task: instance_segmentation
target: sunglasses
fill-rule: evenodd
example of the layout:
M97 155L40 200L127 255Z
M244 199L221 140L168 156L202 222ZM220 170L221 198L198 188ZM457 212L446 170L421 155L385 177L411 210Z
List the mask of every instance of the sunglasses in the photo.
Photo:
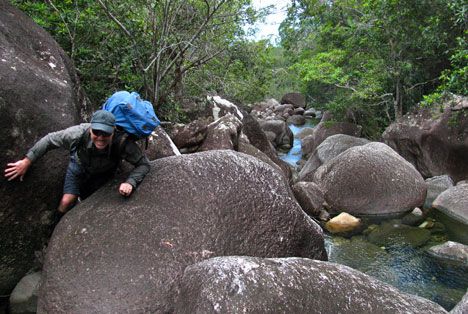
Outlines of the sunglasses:
M94 130L93 128L92 132L96 137L100 137L98 136L105 137L109 137L113 134L112 133L108 133L100 130Z

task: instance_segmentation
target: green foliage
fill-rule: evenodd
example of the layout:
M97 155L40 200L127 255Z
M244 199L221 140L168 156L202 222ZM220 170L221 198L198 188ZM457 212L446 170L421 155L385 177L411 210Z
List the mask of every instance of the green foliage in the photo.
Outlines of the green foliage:
M389 123L414 107L422 98L435 90L439 93L449 91L466 95L466 68L467 64L466 37L466 18L467 6L460 0L439 0L405 1L383 0L341 0L331 1L309 0L295 1L289 9L288 18L280 27L282 42L293 64L292 69L299 73L302 84L302 91L314 102L313 106L332 111L337 119L351 119L363 125L365 133L372 137L377 137L379 132ZM433 101L436 96L426 96L426 102Z

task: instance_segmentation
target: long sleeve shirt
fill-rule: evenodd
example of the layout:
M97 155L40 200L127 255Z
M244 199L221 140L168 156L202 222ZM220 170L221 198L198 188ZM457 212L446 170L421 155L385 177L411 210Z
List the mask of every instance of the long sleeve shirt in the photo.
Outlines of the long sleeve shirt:
M124 159L130 163L135 167L125 181L130 184L135 188L144 178L150 169L149 162L147 158L135 142L131 140L126 140L121 144L122 134L115 132L112 142L105 150L98 150L93 144L89 130L90 128L90 123L83 123L60 131L49 133L37 142L25 156L33 162L42 157L47 151L58 148L63 148L68 150L75 155L79 163L89 174L94 175L116 170L120 161Z

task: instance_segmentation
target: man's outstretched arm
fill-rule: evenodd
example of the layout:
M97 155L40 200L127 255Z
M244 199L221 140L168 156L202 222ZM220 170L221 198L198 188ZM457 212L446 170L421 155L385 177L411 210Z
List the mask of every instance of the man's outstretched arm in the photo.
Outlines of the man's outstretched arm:
M22 181L25 174L29 168L32 163L30 159L26 157L25 158L16 162L7 164L7 167L4 172L5 173L5 177L10 181L18 177L20 178L20 181Z

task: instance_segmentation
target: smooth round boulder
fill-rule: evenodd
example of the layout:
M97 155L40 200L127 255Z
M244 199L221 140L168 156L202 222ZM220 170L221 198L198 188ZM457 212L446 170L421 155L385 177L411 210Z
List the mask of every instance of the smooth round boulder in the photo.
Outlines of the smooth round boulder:
M187 155L167 157L151 162L151 171L131 198L124 198L117 193L118 180L111 182L66 214L56 228L49 245L43 269L43 283L40 287L38 313L172 313L179 289L178 282L186 266L211 257L227 255L243 255L267 257L299 256L327 260L321 228L301 210L291 194L288 184L282 175L265 163L253 157L230 150L217 150Z
M306 103L305 102L305 97L303 94L296 92L290 92L292 93L288 93L282 96L281 100L281 104L291 104L296 108L305 108Z
M431 247L427 252L432 256L443 261L454 262L458 263L468 268L468 246L463 244L451 241L444 242L445 243Z
M369 143L369 140L348 135L344 134L337 134L331 136L327 138L317 147L313 153L308 159L306 163L299 173L299 181L313 181L313 176L317 168L327 161L332 159L351 147L363 145Z
M0 1L0 164L3 172L7 164L23 158L30 147L41 138L50 132L57 131L79 123L89 114L73 65L62 49L48 33L22 12L5 1ZM51 218L52 212L56 210L62 194L63 177L69 160L69 152L56 150L49 153L40 160L34 163L22 181L18 180L8 181L4 178L0 181L0 295L8 295L23 276L34 266L35 252L41 250L50 235L53 222Z
M466 225L468 225L468 184L461 184L450 188L441 193L434 201L432 205L435 208L443 212L449 216L457 220Z
M432 202L443 192L454 185L452 179L447 175L441 175L443 176L438 176L426 179L427 189L427 194L424 206L424 208L428 209L432 208Z
M447 313L441 306L429 300L402 292L387 284L346 266L302 258L272 258L264 259L252 257L231 256L213 258L187 267L182 278L181 293L176 305L176 312L181 314L190 313L355 313Z
M264 132L271 132L275 134L275 138L272 144L277 148L291 148L293 145L294 136L292 132L288 126L285 121L276 119L274 120L263 120L259 121L261 128Z
M352 147L327 162L318 168L314 176L314 180L324 192L325 198L332 212L338 213L345 210L352 215L387 216L398 216L423 204L426 196L426 185L422 177L413 166L384 143L373 142L365 145Z
M329 220L325 225L326 229L330 232L334 234L339 233L346 233L355 230L361 226L361 219L359 219L347 213L343 212Z
M440 219L449 227L447 230L452 239L465 244L468 244L468 234L466 231L468 227L468 184L458 184L458 185L450 188L441 193L432 203L432 207L436 209L434 212L435 216Z

